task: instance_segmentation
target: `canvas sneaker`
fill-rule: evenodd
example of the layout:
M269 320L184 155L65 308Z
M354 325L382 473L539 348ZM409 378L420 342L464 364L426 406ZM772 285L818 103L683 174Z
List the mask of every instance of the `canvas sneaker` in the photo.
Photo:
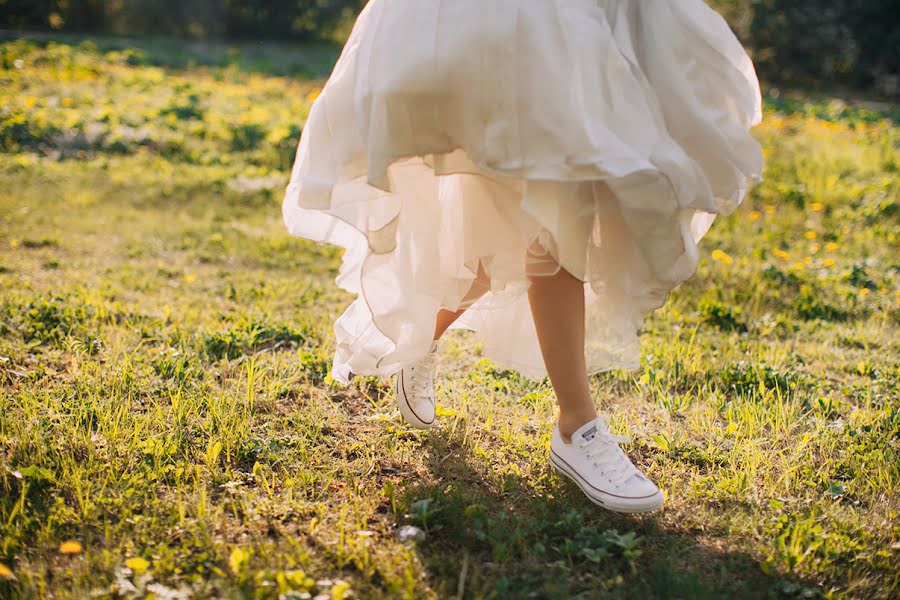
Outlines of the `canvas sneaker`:
M628 442L630 438L614 435L609 432L607 419L599 416L580 427L572 436L572 442L568 444L563 441L558 426L554 426L550 446L550 463L561 473L574 481L595 504L616 512L633 513L653 511L663 506L663 495L659 488L639 471L625 454L618 444Z
M435 422L436 408L433 383L438 343L434 340L428 354L405 367L396 375L394 385L398 407L401 414L408 424L413 427L423 429L432 427Z

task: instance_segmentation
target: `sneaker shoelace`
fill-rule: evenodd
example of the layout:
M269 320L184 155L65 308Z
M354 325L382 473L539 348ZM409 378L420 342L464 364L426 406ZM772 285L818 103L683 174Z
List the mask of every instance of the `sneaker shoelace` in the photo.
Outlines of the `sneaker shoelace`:
M427 390L428 383L432 378L435 365L436 352L431 351L425 356L414 363L410 368L410 377L409 381L410 387L410 395L415 398L420 398Z
M601 476L606 477L613 485L618 487L634 474L635 470L633 465L621 449L618 444L630 442L630 438L613 434L606 429L599 427L593 438L579 442L579 446L593 465L599 469Z

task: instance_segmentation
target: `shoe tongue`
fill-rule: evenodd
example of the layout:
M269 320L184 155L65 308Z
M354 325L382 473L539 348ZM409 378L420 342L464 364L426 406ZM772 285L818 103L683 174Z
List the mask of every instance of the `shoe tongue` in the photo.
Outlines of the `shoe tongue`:
M582 433L581 436L586 440L592 440L596 436L597 432L597 426L593 425L592 427Z
M590 441L596 436L598 431L599 417L598 417L581 426L575 433L575 436L579 436L585 440Z

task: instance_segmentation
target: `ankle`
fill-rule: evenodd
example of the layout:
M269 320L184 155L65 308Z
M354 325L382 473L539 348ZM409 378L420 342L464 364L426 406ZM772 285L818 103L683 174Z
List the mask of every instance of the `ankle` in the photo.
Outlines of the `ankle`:
M597 417L597 411L592 407L581 411L574 411L560 412L558 420L558 427L562 438L565 443L571 443L571 437L581 426Z

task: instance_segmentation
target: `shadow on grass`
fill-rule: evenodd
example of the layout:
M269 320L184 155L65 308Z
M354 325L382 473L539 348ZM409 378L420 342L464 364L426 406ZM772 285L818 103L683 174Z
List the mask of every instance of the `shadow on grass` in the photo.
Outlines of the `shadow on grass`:
M189 69L197 67L235 68L243 72L253 72L275 75L299 77L306 79L324 79L328 77L341 51L340 44L325 42L297 43L270 40L243 41L194 40L159 36L142 37L106 36L0 30L0 43L17 39L24 39L44 47L51 43L78 47L83 51L94 51L101 55L111 52L123 52L128 64L136 66L156 66L171 69Z
M430 436L426 465L437 478L436 484L414 483L398 491L398 521L414 524L426 531L426 539L416 547L438 597L493 598L791 598L819 596L815 584L767 573L759 562L747 554L725 551L702 544L688 533L665 529L654 515L632 516L607 512L591 504L571 482L556 483L557 475L544 472L528 478L513 473L497 478L485 460L471 454L463 444L463 434L438 430Z

